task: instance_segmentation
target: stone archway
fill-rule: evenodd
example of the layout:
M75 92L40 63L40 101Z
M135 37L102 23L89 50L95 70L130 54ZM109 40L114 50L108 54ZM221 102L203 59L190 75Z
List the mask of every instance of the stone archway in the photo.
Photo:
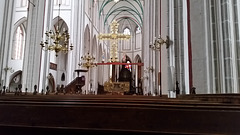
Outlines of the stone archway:
M135 81L136 93L142 95L143 94L142 85L142 79L141 81L142 73L142 66L138 65L136 65L135 74ZM142 63L141 57L137 54L135 57L134 62L135 63Z
M57 86L58 85L64 85L64 87L67 83L66 79L62 80L61 77L63 73L65 75L63 76L68 76L67 68L69 63L68 59L70 59L67 57L70 57L67 52L59 52L57 57L55 56L55 52L51 52L50 59L50 67L49 71L51 74L53 78L57 78L58 79L54 80L54 89L53 87L52 91L55 91L55 82ZM53 24L52 29L55 31L58 26L59 28L60 33L63 33L65 31L69 31L69 27L66 22L66 21L61 18L61 17L58 16L53 19ZM62 45L65 43L62 41L59 43ZM69 41L68 45L72 44ZM52 67L53 64L55 68Z
M19 88L17 87L21 84L22 78L22 71L15 71L17 72L13 73L11 77L9 78L11 78L9 84L9 88L7 88L8 90L6 91L11 92L15 92L16 88Z

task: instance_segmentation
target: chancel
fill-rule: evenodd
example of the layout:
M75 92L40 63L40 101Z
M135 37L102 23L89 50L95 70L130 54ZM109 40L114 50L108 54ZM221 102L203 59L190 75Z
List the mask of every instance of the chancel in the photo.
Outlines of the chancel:
M240 2L236 0L92 0L2 0L0 6L0 134L43 134L47 133L56 134L89 134L94 133L115 134L239 134L240 114L240 33Z

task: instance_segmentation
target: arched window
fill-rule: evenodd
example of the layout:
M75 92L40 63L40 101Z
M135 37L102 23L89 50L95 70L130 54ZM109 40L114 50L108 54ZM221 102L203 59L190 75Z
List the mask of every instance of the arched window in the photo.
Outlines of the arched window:
M129 40L125 40L121 42L123 43L122 47L123 45L123 50L131 50L131 41ZM125 28L123 32L123 34L127 35L131 35L130 30L129 28Z
M126 34L130 35L130 29L129 28L125 28L123 33Z
M125 65L124 64L124 68L128 69L131 73L132 68L130 62L131 64L131 59L129 58L130 57L125 54L122 59L123 64L124 63L129 63Z
M12 54L11 59L14 60L21 60L22 58L24 48L25 40L25 34L24 29L22 25L21 25L19 26L18 26L14 34L14 37L12 49Z

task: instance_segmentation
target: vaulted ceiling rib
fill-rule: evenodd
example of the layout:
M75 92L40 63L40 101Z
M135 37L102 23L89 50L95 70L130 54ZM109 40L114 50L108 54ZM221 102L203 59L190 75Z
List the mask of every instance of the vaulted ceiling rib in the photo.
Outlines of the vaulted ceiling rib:
M119 21L120 20L125 19L129 20L128 19L139 27L141 28L142 26L143 21L142 17L143 15L143 11L142 0L121 0L117 2L115 2L112 0L103 0L103 2L101 4L99 12L99 16L101 16L102 13L106 13L104 16L104 24L106 24L108 22L112 22L114 19Z

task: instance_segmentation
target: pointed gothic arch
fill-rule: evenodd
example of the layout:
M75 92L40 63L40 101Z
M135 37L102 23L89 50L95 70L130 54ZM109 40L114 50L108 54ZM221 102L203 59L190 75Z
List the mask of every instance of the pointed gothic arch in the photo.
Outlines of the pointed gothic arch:
M9 92L15 92L15 88L18 87L19 84L21 84L22 78L22 71L20 70L15 72L10 76L9 86L8 84L9 88Z
M94 89L93 93L96 93L97 91L97 78L96 80L97 76L97 69L98 68L94 67L90 69L91 71L91 76L90 85L92 88L93 91ZM97 40L96 35L94 35L92 40L92 44L91 49L92 53L89 54L91 55L95 58L95 62L94 60L95 63L97 58L95 57L99 56L96 54L98 54L97 49Z
M59 28L60 33L61 33L65 31L69 31L69 28L65 20L59 16L57 16L52 20L52 24L53 24L51 28L55 33L56 30L58 26Z
M26 23L27 19L28 18L24 17L20 19L15 23L14 28L14 32L12 45L11 54L11 59L14 60L23 60L25 44L26 32Z
M90 51L90 30L89 25L86 25L84 33L84 42L83 53L91 52Z
M131 64L132 62L131 58L127 55L125 54L122 59L122 63L127 63L128 60Z
M27 17L23 17L19 19L14 25L14 32L16 30L19 25L23 24L23 25L26 30L26 25Z
M96 35L94 35L92 41L92 47L91 45L92 54L96 59L97 55L97 40Z
M142 78L142 66L138 65L135 67L135 73L133 74L135 74L134 78L135 76L135 81L136 93L140 94L141 96L143 94L142 83L141 76ZM137 54L134 59L134 63L142 63L142 60L139 54Z
M54 58L53 61L49 61L57 65L57 69L53 69L56 70L56 74L51 74L51 75L53 79L53 80L50 81L53 82L54 82L52 86L53 86L52 91L55 91L55 82L58 85L66 85L66 78L63 82L61 79L62 74L66 74L64 75L68 76L67 73L67 67L69 63L68 62L68 56L69 58L68 54L64 53L58 53L58 57L55 57L55 54L54 54ZM56 31L57 27L59 27L60 34L61 33L63 33L65 31L69 31L69 27L64 19L63 19L59 16L58 16L54 18L52 22L53 22L52 25L53 23L51 30ZM54 78L57 78L58 76L59 78L55 80ZM60 42L60 44L64 44L62 43ZM50 52L52 53L56 53L54 52ZM50 85L49 87L51 88Z
M21 83L22 77L23 62L24 56L26 33L26 26L27 18L25 17L23 17L17 21L14 25L13 30L14 31L11 45L9 50L8 53L12 57L9 57L10 60L8 64L9 64L9 66L13 67L14 70L13 71L14 73L10 75L7 82L9 87L9 90L11 90L11 92L14 92L16 87ZM14 71L15 69L15 73ZM18 80L20 81L17 81Z
M134 63L141 63L142 62L141 58L139 54L137 54L134 59Z

